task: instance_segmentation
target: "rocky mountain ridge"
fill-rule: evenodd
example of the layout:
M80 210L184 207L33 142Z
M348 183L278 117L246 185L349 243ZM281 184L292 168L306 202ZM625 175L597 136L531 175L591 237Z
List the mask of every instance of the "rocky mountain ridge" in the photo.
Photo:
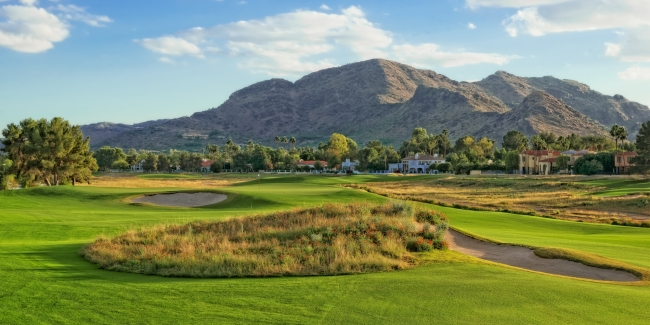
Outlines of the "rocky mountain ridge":
M498 141L507 132L518 127L528 135L544 131L552 131L561 135L576 134L605 134L606 128L614 123L627 126L633 134L637 125L650 119L650 109L646 106L628 101L621 96L610 97L591 90L588 86L576 82L549 77L537 78L522 78L500 71L476 83L458 82L432 71L418 69L393 61L374 59L319 71L309 74L294 82L281 79L272 79L256 83L235 92L219 107L181 118L155 122L137 128L91 137L93 147L104 145L143 149L162 150L172 148L197 150L209 143L221 144L229 138L241 143L250 140L272 145L275 136L295 136L301 144L316 144L327 139L333 132L343 133L361 143L374 139L396 145L407 138L415 127L425 127L428 131L437 133L447 128L452 139L469 134L476 136L489 136Z

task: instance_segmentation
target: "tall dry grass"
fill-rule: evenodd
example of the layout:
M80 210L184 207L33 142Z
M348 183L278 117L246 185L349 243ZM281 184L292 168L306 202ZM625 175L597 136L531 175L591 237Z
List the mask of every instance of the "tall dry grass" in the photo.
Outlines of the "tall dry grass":
M216 222L201 221L183 225L162 226L136 231L129 231L115 238L100 238L84 248L81 254L87 259L105 269L168 276L197 277L230 277L294 275L327 275L360 273L406 269L414 266L414 257L411 252L446 248L444 236L448 227L446 217L437 211L417 210L407 203L391 203L381 206L362 204L343 205L331 204L314 208L269 214L264 216L240 218Z
M648 196L606 197L596 197L588 194L598 190L598 187L559 180L528 180L524 181L512 180L494 180L478 178L445 178L432 180L405 182L377 183L369 183L362 185L351 185L350 187L362 189L391 198L424 202L465 209L508 212L577 221L650 227L650 204Z
M225 178L211 177L192 179L150 179L137 177L137 175L127 175L123 176L118 174L120 176L106 175L93 178L90 184L80 184L80 186L106 187L129 188L197 188L195 189L205 188L224 187L241 182L250 181L250 178L239 178L231 177Z

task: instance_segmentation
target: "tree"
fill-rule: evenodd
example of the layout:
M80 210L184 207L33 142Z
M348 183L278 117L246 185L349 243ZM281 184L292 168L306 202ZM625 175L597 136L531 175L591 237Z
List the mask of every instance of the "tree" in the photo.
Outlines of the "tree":
M548 149L548 145L541 136L537 135L536 135L531 138L531 146L533 150L546 150Z
M112 164L111 169L114 169L124 171L129 169L130 167L130 166L127 161L123 160L119 160L117 161L116 161Z
M281 140L281 141L283 144L287 144L288 142L288 140L286 136L283 136Z
M578 173L585 175L593 175L603 171L604 169L602 163L595 159L592 159L587 161L579 167Z
M503 138L503 148L509 151L515 151L520 152L528 148L528 138L520 131L513 130L506 133Z
M158 156L150 152L148 153L147 153L144 159L143 165L142 165L144 172L148 172L148 173L156 171L158 166Z
M632 158L632 163L636 164L638 168L634 168L638 171L645 172L650 166L650 121L646 121L648 122L642 124L636 139L637 157Z
M291 137L289 140L290 144L291 142L292 149L293 151L295 147L294 147L296 142L296 138L295 137Z
M471 148L476 142L475 138L470 135L467 135L458 139L456 142L454 147L454 151L458 153L463 152Z
M622 141L626 140L628 136L628 132L626 128L622 126L618 126L617 124L614 124L610 130L610 135L614 138L615 142L615 148L617 153L618 151L618 141Z
M560 155L562 156L557 157L556 162L558 169L563 170L567 170L568 168L568 162L569 162L571 158L569 156L565 155Z
M218 160L215 160L210 166L210 171L214 173L220 173L222 170L223 162Z
M314 169L318 171L319 171L323 170L323 165L320 160L316 160L318 161L315 161L314 165Z
M505 164L507 172L508 171L518 170L520 165L520 160L519 151L509 151L506 155L505 160Z
M89 138L84 138L79 126L73 126L67 121L61 118L54 118L49 121L45 119L36 120L28 119L21 121L18 125L11 123L1 133L6 139L1 142L6 147L1 150L6 152L9 160L13 160L12 173L16 175L23 185L28 186L43 183L49 186L57 186L71 181L73 185L78 181L90 181L91 172L99 169L90 149Z
M108 146L104 146L95 152L93 156L97 161L97 165L101 170L105 171L111 167L114 162L120 160L125 160L127 157L121 148L112 148Z
M4 155L0 154L0 190L8 190L12 187L10 183L12 179L12 176L9 171L10 171L13 164L13 162L6 157Z
M275 136L274 141L276 144L276 148L279 148L279 143L281 142L281 138L279 136Z
M170 157L164 154L160 154L159 156L158 154L157 165L157 170L159 171L166 172L168 173L172 171L172 162Z

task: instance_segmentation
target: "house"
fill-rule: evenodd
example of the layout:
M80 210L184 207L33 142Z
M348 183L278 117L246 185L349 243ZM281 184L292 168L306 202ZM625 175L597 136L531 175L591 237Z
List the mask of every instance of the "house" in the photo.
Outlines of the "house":
M548 175L557 167L556 160L561 154L561 152L556 150L525 150L520 153L520 174L535 174Z
M344 170L349 171L353 171L358 162L351 161L348 157L344 162L341 163L341 169Z
M136 172L144 172L143 165L145 162L145 160L141 160L139 163L129 166L131 167L131 171Z
M391 173L395 173L400 172L402 167L402 163L396 163L392 164L388 164L388 172Z
M630 168L635 166L635 164L631 162L632 158L637 157L637 153L635 152L625 152L621 153L617 153L615 156L615 173L618 174L628 173Z
M430 165L435 164L445 163L445 159L437 154L431 155L426 155L416 154L413 156L409 156L402 159L401 167L401 171L405 173L427 173L427 170Z
M311 169L313 169L316 167L314 166L316 162L315 160L300 160L300 161L298 164L299 166L308 167ZM321 167L325 169L326 167L327 169L327 162L322 160L320 160Z
M214 160L211 160L203 159L201 167L201 172L203 173L207 173L211 172L211 166L214 162Z
M568 156L570 159L567 164L568 166L568 170L572 170L575 163L578 159L588 154L594 154L595 152L587 150L578 150L580 151L573 150L569 150L561 153L561 155Z

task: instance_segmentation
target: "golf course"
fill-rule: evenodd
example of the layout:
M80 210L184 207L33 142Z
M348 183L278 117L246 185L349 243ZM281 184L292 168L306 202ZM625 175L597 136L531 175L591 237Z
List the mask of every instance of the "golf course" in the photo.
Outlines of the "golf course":
M168 225L181 225L197 221L213 221L314 207L330 203L355 203L384 204L389 198L341 185L411 180L415 178L366 175L335 177L322 176L264 175L261 180L241 177L227 185L211 188L158 187L154 188L80 187L42 187L0 192L0 324L70 323L123 324L225 323L340 324L484 324L497 323L520 324L645 324L650 317L647 306L650 296L648 281L620 283L579 279L520 269L468 256L453 250L435 250L419 254L418 267L402 270L352 275L207 278L166 277L104 270L83 258L80 251L101 236L112 238L128 231ZM526 246L563 249L646 271L650 268L650 229L560 220L500 212L464 210L421 203L411 203L446 214L453 229L490 241ZM170 207L131 202L134 198L161 193L216 193L226 197L218 203L200 207ZM649 182L619 181L600 194L611 196L649 191ZM149 176L169 182L176 177ZM196 176L185 176L177 179L192 179Z

